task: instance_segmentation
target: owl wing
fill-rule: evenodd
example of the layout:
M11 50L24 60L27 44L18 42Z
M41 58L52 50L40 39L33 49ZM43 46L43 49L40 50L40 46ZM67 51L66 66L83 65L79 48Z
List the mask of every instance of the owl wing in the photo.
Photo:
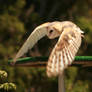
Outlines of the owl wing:
M18 58L22 56L30 49L35 45L33 44L36 44L38 40L39 40L47 34L47 30L46 27L48 26L49 22L45 23L41 25L34 29L34 30L31 34L23 45L20 49L19 51L13 60L12 64L14 64L17 60Z
M83 32L78 28L72 28L70 27L68 28L69 27L65 28L64 29L61 35L60 36L60 37L57 43L52 51L52 52L49 58L47 66L47 74L50 78L50 76L55 76L63 72L63 71L67 66L71 64L74 59L75 56L81 44L81 40L82 34Z

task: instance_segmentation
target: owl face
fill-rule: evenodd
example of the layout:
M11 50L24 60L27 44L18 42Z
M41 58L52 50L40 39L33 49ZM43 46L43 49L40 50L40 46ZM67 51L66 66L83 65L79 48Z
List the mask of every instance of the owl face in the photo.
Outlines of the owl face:
M53 39L60 36L60 35L62 31L61 32L62 28L62 27L60 23L58 21L57 23L55 22L51 23L47 28L47 35L49 39Z

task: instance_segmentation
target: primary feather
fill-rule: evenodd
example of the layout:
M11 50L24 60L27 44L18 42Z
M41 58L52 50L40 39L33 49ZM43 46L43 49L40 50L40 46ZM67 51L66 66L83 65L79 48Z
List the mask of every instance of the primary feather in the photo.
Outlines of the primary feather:
M47 30L46 27L48 26L49 22L47 23L45 23L39 26L35 29L34 30L31 34L23 45L20 49L19 51L13 60L13 63L15 63L19 57L23 56L26 52L34 46L37 42L39 40L47 34Z

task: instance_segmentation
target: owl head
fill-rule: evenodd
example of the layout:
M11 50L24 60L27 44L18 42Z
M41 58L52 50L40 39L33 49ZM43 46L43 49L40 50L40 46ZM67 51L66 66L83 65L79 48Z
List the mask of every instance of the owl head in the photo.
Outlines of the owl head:
M56 21L56 22L49 23L47 27L47 35L49 39L53 39L57 37L59 37L62 32L62 27L61 23Z

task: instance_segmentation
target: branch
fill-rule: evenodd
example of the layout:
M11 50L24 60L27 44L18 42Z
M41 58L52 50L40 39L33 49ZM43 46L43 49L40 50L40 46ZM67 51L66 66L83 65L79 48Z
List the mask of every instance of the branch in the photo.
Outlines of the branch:
M47 63L48 59L48 57L25 57L27 58L22 58L18 59L16 63L14 64L16 65L11 65L11 62L14 62L11 60L9 60L8 64L12 66L16 66L27 67L45 67ZM74 61L72 65L73 66L80 66L78 67L83 66L90 66L91 68L92 64L92 56L76 56Z

